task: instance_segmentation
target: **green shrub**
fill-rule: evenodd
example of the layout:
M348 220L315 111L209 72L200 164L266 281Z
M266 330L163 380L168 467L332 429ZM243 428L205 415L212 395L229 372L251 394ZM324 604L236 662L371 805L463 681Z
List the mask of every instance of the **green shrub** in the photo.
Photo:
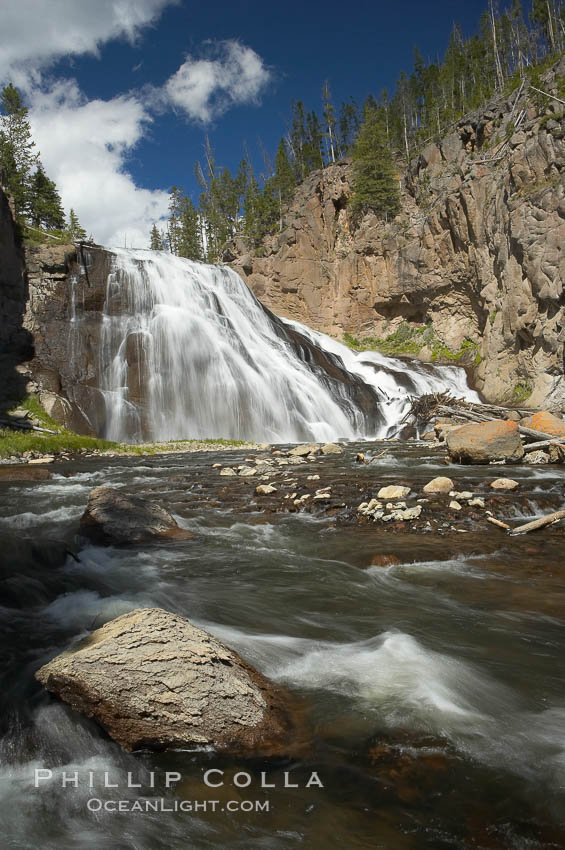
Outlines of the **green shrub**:
M532 394L533 390L532 386L527 382L519 382L514 386L513 393L513 398L515 402L521 402L525 400Z

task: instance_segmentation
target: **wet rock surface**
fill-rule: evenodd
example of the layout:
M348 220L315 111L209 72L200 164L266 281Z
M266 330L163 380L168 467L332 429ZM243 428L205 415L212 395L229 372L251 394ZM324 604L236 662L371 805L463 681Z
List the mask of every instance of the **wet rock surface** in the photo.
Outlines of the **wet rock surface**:
M554 798L560 808L563 793L547 770L547 750L561 751L561 714L546 708L562 704L563 659L562 633L565 592L563 526L553 526L520 539L486 524L487 510L514 525L563 506L564 467L555 465L497 464L462 466L447 463L445 446L415 442L348 444L341 455L313 455L295 462L288 456L290 446L137 458L89 458L52 464L53 479L36 485L0 483L2 513L13 516L12 548L3 547L11 570L0 575L3 605L15 608L0 702L0 723L7 720L22 693L25 769L38 758L48 765L55 751L70 767L95 752L112 772L169 769L183 773L178 796L200 800L203 770L211 764L223 770L226 783L242 768L252 774L255 790L262 771L278 786L265 794L275 803L273 813L237 817L238 828L256 828L257 844L264 843L264 831L282 829L290 806L297 826L316 847L334 846L338 812L343 846L355 835L364 848L379 842L414 847L454 846L530 847L540 850L563 844L562 833L550 810ZM36 667L86 632L128 610L149 605L169 609L200 625L306 704L311 748L304 759L254 759L203 752L124 753L95 727L30 680ZM185 545L161 545L158 540L132 547L103 548L82 544L71 557L58 542L50 562L45 538L73 540L91 487L95 481L111 482L127 493L157 502L195 532L196 539ZM418 519L382 521L358 514L357 507L391 484L411 487L403 508L381 500L384 515L422 506ZM295 782L317 769L326 787L311 797L312 811L305 812L306 790L284 788L285 771ZM453 489L441 494L424 493L425 484L439 475L451 478ZM225 466L254 466L261 471L251 478L219 475ZM521 483L515 492L492 490L491 482L504 475ZM245 798L248 792L210 788L211 799ZM271 482L278 492L256 497L255 487ZM166 819L159 818L146 844L152 847ZM116 843L121 842L125 819L116 821ZM76 807L67 812L69 830L76 826ZM33 808L27 821L35 823L44 810ZM15 735L12 752L21 753L21 740ZM55 789L50 804L67 798ZM461 511L449 510L450 500L459 501ZM184 841L188 819L178 823ZM64 814L56 808L57 828Z
M112 544L134 544L156 539L166 539L175 540L190 539L193 535L179 527L176 521L168 511L155 502L126 493L115 488L102 486L95 488L90 494L86 510L80 521L80 529L84 535L101 542Z
M249 755L272 754L289 745L291 722L281 692L225 645L185 619L159 608L135 610L111 621L41 668L35 676L48 689L77 710L95 720L127 751L143 748L161 749L191 745L210 745L221 750Z
M272 446L269 451L237 455L226 479L224 466L203 458L203 469L194 481L189 475L176 474L171 494L171 483L155 486L150 492L180 515L210 509L220 509L243 515L254 514L265 519L278 514L304 514L327 522L333 527L357 526L361 532L394 537L404 535L414 538L482 533L489 527L486 520L489 513L502 519L529 515L534 502L543 511L553 511L561 507L559 483L563 481L562 467L548 466L548 481L557 482L535 496L532 491L535 482L529 465L506 463L459 465L448 462L443 444L376 442L341 446L343 455L316 455L317 444L308 444L308 454L303 456L295 451L298 447ZM500 478L519 481L515 490L492 488L492 483ZM431 492L425 487L439 479L442 483L441 492ZM357 459L361 445L366 463L360 464ZM557 526L544 533L562 534L561 526ZM443 469L450 474L430 476ZM503 468L511 474L506 477L499 475Z

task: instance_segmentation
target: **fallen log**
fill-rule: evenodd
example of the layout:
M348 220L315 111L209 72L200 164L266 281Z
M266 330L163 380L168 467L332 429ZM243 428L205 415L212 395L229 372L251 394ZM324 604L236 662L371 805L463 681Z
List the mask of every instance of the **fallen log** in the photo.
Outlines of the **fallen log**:
M491 516L487 516L487 521L494 525L503 529L509 532L511 531L511 527L507 524Z
M498 405L472 402L468 402L462 398L457 398L451 395L447 391L442 393L433 393L424 395L417 398L411 397L411 407L406 416L405 421L410 415L423 422L427 422L437 415L458 415L465 419L465 414L473 414L484 417L506 419L511 412L522 417L532 414L534 411L528 408L510 408Z
M560 510L513 529L509 532L511 536L514 536L528 533L555 523L565 518L565 510Z
M565 439L560 439L554 437L554 438L528 444L524 446L524 452L527 453L548 448L553 444L560 445L565 445Z
M542 437L544 440L555 441L560 439L554 435L553 436L549 434L522 426L518 426L520 434L531 439L538 440Z
M18 422L14 420L4 420L0 419L0 428L10 428L24 430L32 430L49 434L56 434L60 432L38 426L28 422Z

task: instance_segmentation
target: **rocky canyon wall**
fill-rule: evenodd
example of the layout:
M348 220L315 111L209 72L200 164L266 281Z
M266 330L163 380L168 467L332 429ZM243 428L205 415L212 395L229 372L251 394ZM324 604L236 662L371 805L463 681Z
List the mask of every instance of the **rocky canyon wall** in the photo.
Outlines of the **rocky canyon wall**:
M239 239L227 257L258 297L275 312L342 339L345 333L384 340L396 331L397 351L425 359L466 364L474 384L488 401L565 409L564 365L565 309L563 282L565 275L565 106L557 100L542 98L526 87L521 92L497 97L486 108L463 119L439 140L430 141L400 177L402 189L402 213L388 224L369 214L354 228L348 210L352 173L351 163L342 162L310 175L297 191L280 233L267 237L255 252ZM544 91L564 98L565 64L565 59L542 77Z
M103 426L103 404L98 388L98 362L100 341L101 313L104 304L109 266L108 256L102 249L90 250L73 244L54 244L26 248L29 294L24 324L33 340L34 350L32 359L25 365L30 388L37 392L44 408L54 419L73 431L94 435L99 433ZM74 324L77 304L84 319L77 334ZM96 254L98 262L93 261Z
M32 356L32 342L30 334L23 326L23 319L26 307L27 295L27 285L24 256L10 201L2 189L0 175L0 413L10 408L13 401L19 401L25 394L26 380L20 370L23 363Z

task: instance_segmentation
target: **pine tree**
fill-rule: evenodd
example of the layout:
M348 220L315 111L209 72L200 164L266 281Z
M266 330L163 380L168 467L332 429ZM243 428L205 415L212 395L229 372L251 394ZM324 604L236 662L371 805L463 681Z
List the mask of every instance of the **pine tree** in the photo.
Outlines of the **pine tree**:
M0 166L4 174L5 187L13 197L17 216L21 218L29 213L31 200L30 193L30 176L38 161L38 156L34 151L35 144L32 139L27 110L18 91L11 83L2 90L0 103L3 113L0 124Z
M162 232L158 229L156 224L154 224L151 231L150 240L150 250L165 250L166 247L165 242L165 238Z
M181 188L173 186L171 190L171 196L169 206L170 216L168 224L168 240L171 253L184 258L200 261L203 257L203 249L200 230L200 222L198 213L191 199L186 196ZM157 239L160 234L157 230Z
M257 246L260 242L263 232L261 191L252 167L246 160L245 169L246 186L245 188L243 201L244 215L244 233L252 245Z
M396 215L399 211L400 205L394 165L390 150L387 144L385 129L379 120L377 110L372 107L365 110L364 120L353 148L353 164L354 168L352 206L353 211L362 214L370 210L380 217L387 219Z
M54 182L47 177L40 161L30 181L29 202L29 211L32 224L36 227L42 227L55 230L63 230L65 226L65 217L60 196Z
M304 147L304 157L306 174L324 167L323 148L323 134L321 125L318 117L314 110L307 115L306 124L306 143Z
M67 234L72 241L80 242L86 240L86 232L79 223L79 219L74 210L71 207L69 214L69 218L66 230Z
M342 156L349 155L355 138L358 132L360 123L359 113L359 109L355 101L352 100L348 103L342 103L339 121L339 145Z
M296 182L301 182L305 177L307 173L305 164L304 149L306 142L305 115L304 105L301 100L292 103L292 125L289 137L289 145L291 150Z
M179 256L187 258L196 261L202 261L203 257L203 249L200 228L200 222L197 210L190 198L183 196L180 214L180 227Z
M329 155L328 158L333 163L339 156L339 152L336 133L336 124L335 111L333 106L328 80L323 84L322 93L323 113L326 130L326 135Z
M557 26L556 28L557 17L554 6L553 0L533 0L532 4L531 19L533 23L539 25L551 52L555 52L556 46Z
M278 199L279 217L279 229L282 229L282 222L283 214L285 210L292 198L295 186L295 180L293 170L288 158L287 147L283 138L281 140L277 152L275 160L275 174L273 180L274 187Z

